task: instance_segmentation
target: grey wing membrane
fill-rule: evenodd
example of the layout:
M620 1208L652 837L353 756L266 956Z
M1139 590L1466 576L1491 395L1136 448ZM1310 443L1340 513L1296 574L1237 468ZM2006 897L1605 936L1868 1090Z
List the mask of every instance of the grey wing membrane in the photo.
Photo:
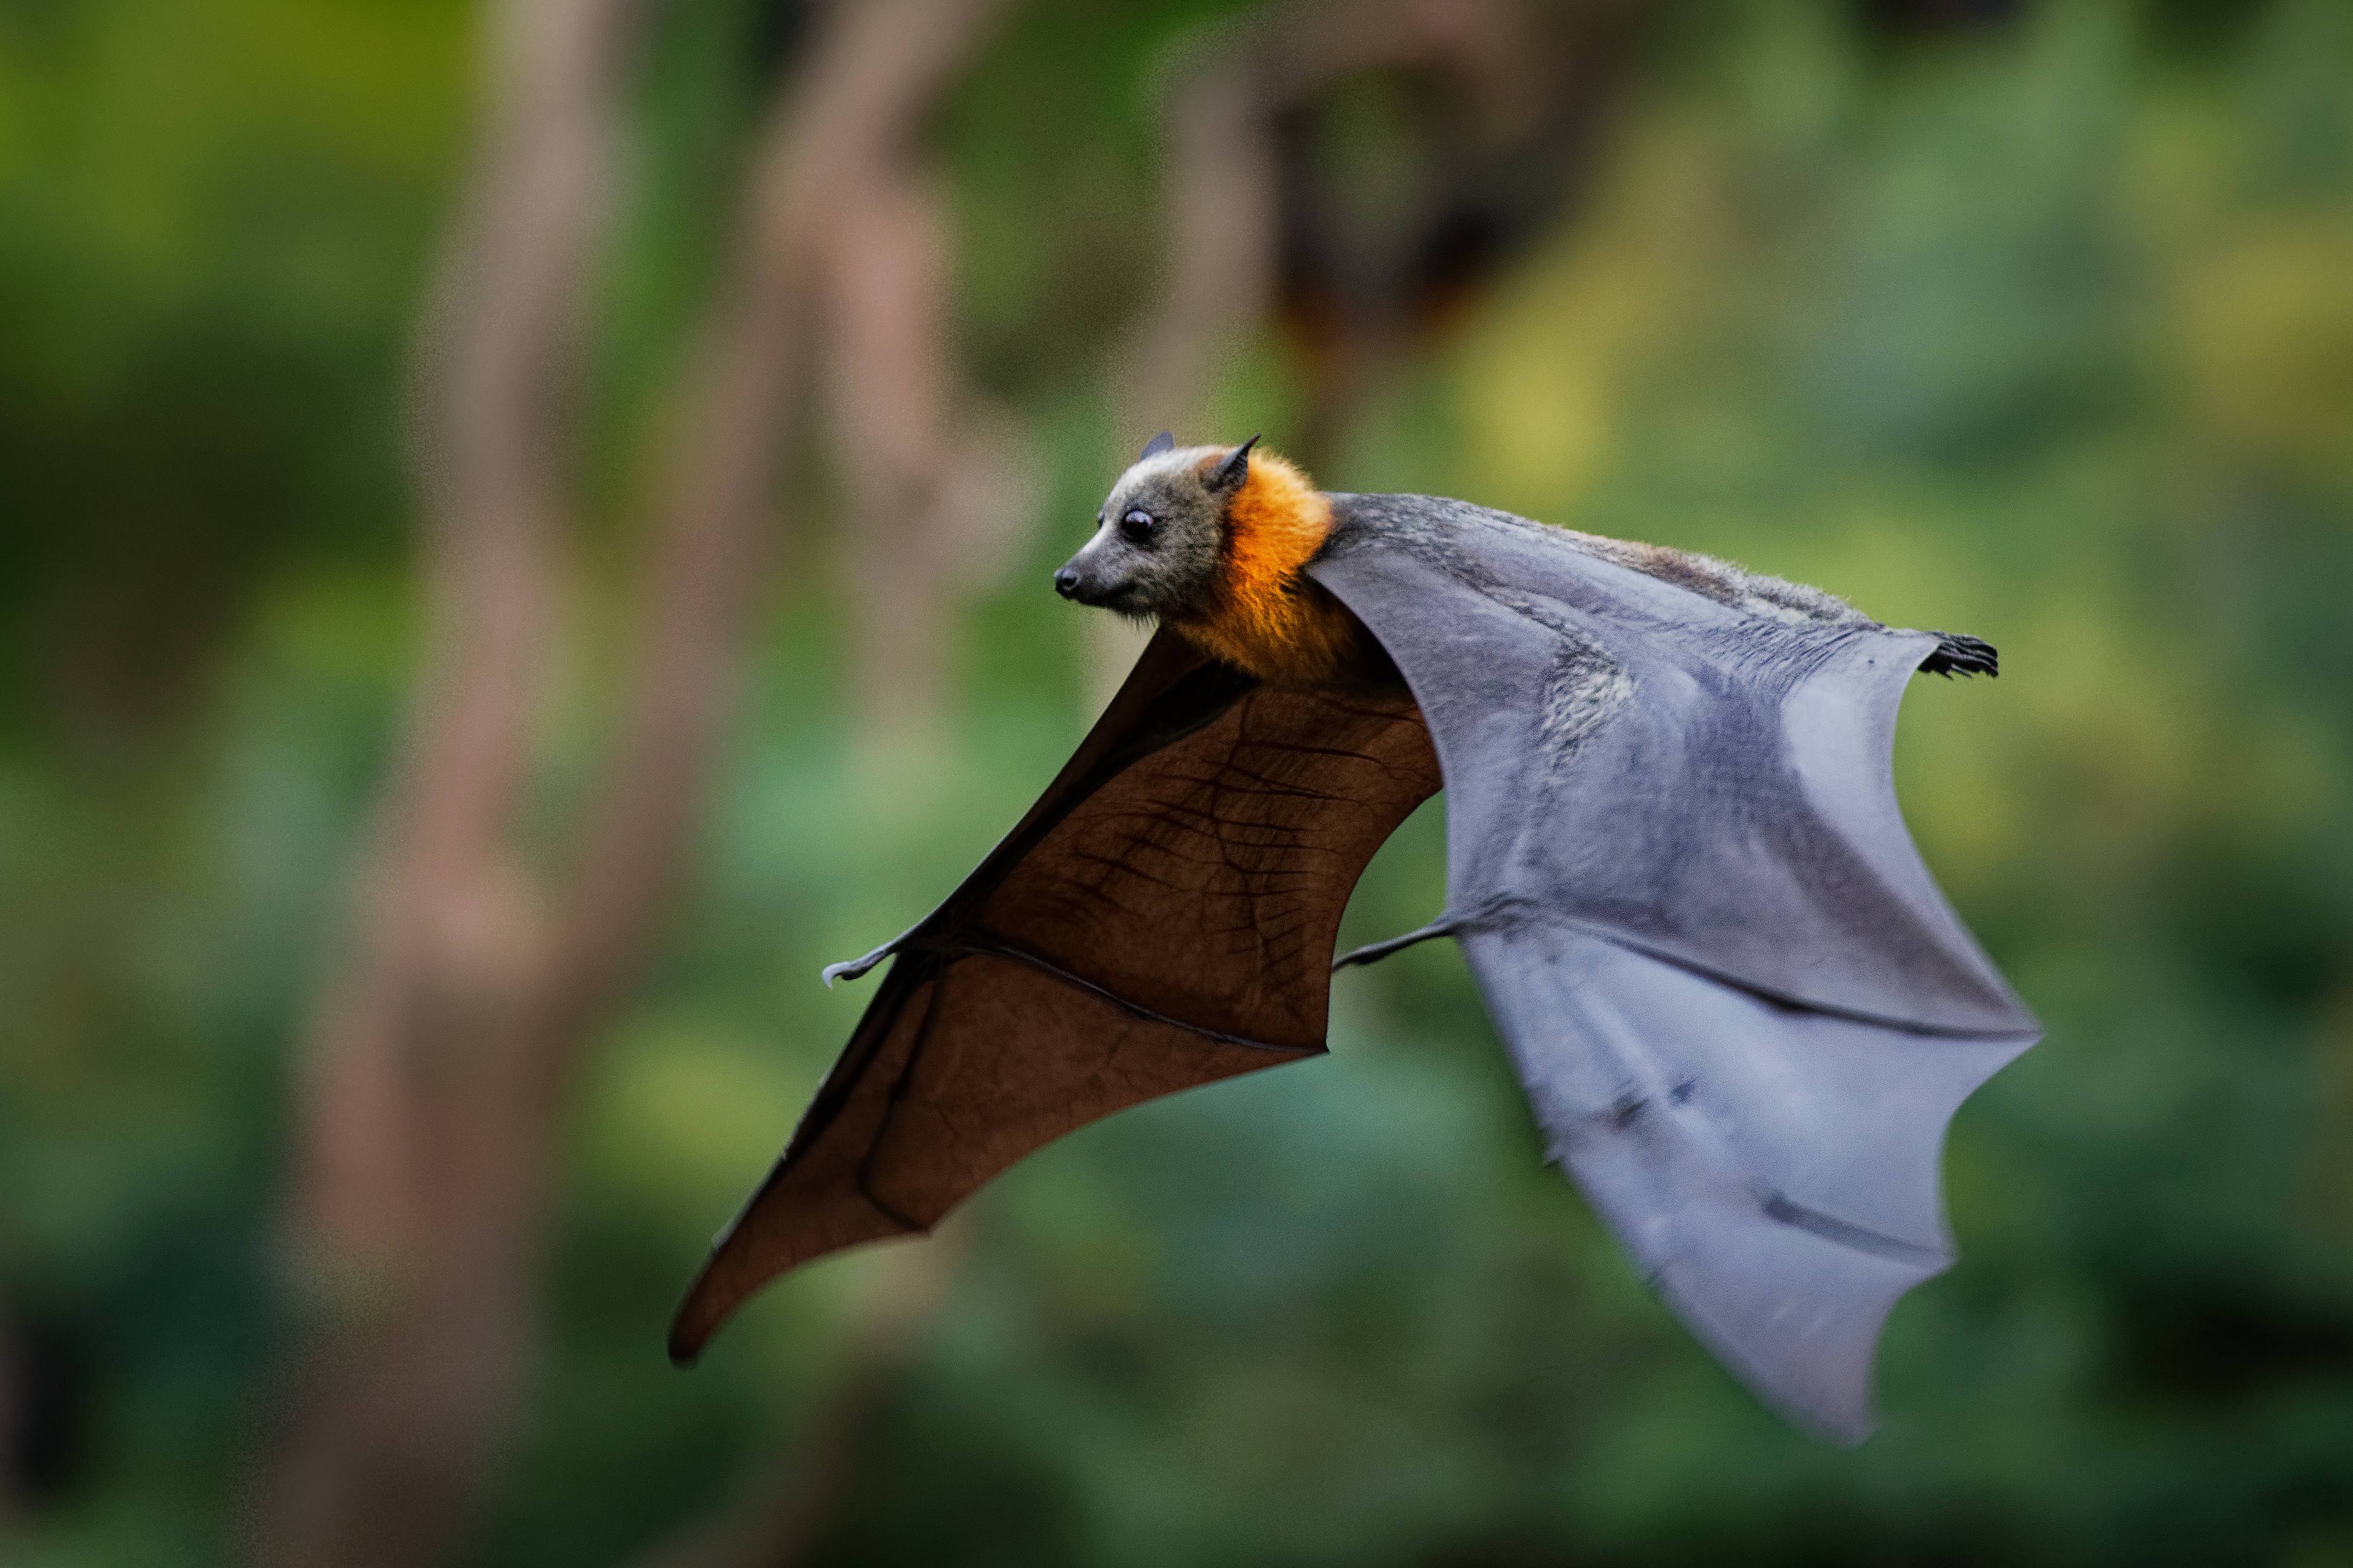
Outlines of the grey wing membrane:
M860 1242L925 1230L991 1176L1040 1145L1094 1119L1156 1096L1323 1050L1331 950L1348 892L1379 844L1438 784L1437 764L1415 707L1402 693L1353 697L1261 688L1164 633L1150 646L1102 719L1034 808L942 905L906 934L840 972L860 973L892 956L892 968L773 1171L719 1240L681 1308L670 1339L673 1358L690 1360L729 1313L770 1279L797 1264Z
M1902 1293L1952 1261L1937 1178L1944 1130L1964 1098L2038 1037L2038 1028L1936 890L1905 830L1894 798L1891 761L1896 710L1910 674L1937 644L1931 635L1743 610L1584 552L1557 531L1455 502L1343 497L1343 530L1314 572L1383 642L1419 701L1440 754L1449 797L1449 913L1548 1143L1672 1310L1765 1401L1812 1428L1852 1442L1873 1429L1870 1371L1883 1321Z

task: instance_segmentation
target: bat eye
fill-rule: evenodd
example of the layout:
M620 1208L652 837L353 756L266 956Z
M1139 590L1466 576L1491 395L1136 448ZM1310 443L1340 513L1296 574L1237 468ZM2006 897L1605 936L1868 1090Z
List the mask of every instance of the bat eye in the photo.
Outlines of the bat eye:
M1140 509L1127 510L1121 520L1120 529L1124 537L1131 542L1143 543L1150 540L1155 529L1155 520L1147 512Z

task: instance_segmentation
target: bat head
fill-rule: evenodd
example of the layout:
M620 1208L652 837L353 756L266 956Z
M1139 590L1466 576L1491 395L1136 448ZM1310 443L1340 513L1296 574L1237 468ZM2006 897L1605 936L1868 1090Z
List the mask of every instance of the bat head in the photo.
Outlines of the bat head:
M1066 598L1136 617L1183 617L1208 605L1217 584L1227 508L1249 479L1250 451L1257 437L1238 447L1178 447L1166 433L1155 438L1114 485L1098 516L1094 536L1054 574L1055 588Z

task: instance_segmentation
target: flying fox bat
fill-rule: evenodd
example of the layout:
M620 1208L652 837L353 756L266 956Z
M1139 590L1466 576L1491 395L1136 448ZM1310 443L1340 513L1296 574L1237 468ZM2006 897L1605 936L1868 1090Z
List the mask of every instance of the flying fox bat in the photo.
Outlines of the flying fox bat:
M1687 553L1567 531L1450 499L1321 493L1292 465L1252 446L1178 448L1164 433L1115 483L1090 542L1053 578L1063 597L1157 621L1159 628L1101 720L1031 810L948 899L899 938L826 973L828 983L896 960L773 1171L717 1243L674 1321L670 1350L683 1362L761 1285L793 1266L866 1240L926 1230L987 1180L1052 1138L1145 1099L1323 1052L1333 950L1347 896L1381 842L1442 784L1450 795L1447 911L1430 926L1340 960L1362 963L1437 934L1461 942L1547 1144L1671 1308L1763 1401L1818 1433L1857 1442L1873 1428L1869 1373L1881 1327L1899 1295L1953 1261L1937 1180L1943 1131L1966 1096L2038 1038L2040 1029L1936 890L1900 819L1891 773L1896 708L1913 672L1996 674L1995 650L1974 638L1884 627L1828 595Z

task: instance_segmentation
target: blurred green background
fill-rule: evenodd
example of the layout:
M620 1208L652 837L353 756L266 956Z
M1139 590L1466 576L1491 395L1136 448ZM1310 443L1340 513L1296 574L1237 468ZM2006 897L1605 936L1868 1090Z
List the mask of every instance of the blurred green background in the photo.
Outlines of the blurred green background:
M771 562L724 745L640 979L587 1027L554 1125L531 1362L444 1559L515 1564L844 1561L1044 1564L2353 1561L2353 10L2336 3L1680 5L1550 8L1563 95L1485 141L1409 66L1337 69L1281 114L1275 281L1192 405L1133 429L1122 370L1169 270L1162 120L1179 61L1248 43L1247 5L1013 0L957 66L914 154L945 215L946 348L1023 484L1022 517L926 604L945 700L882 728L859 657L857 428L811 418L775 488ZM1961 1112L1946 1159L1962 1265L1899 1307L1880 1363L1886 1429L1853 1453L1815 1444L1764 1415L1650 1299L1539 1147L1459 957L1435 943L1336 984L1332 1057L1145 1106L1039 1153L925 1243L828 1261L771 1289L691 1373L662 1359L666 1318L710 1237L774 1156L866 997L815 974L905 926L965 871L1059 765L1103 691L1103 645L1045 586L1134 444L1170 421L1187 440L1266 434L1334 488L1441 492L1598 531L1698 548L1834 590L1884 621L1974 632L2000 647L2002 680L1915 688L1896 765L1925 858L2050 1032ZM287 1260L305 1049L430 623L409 449L417 317L483 112L485 14L456 0L0 0L0 1558L47 1567L227 1561L265 1495L301 1311ZM684 0L654 15L626 71L611 226L596 247L565 417L563 626L519 839L558 860L609 738L666 416L715 279L761 113L811 43L796 5ZM1440 902L1442 801L1384 851L1351 909L1345 942L1419 925Z

